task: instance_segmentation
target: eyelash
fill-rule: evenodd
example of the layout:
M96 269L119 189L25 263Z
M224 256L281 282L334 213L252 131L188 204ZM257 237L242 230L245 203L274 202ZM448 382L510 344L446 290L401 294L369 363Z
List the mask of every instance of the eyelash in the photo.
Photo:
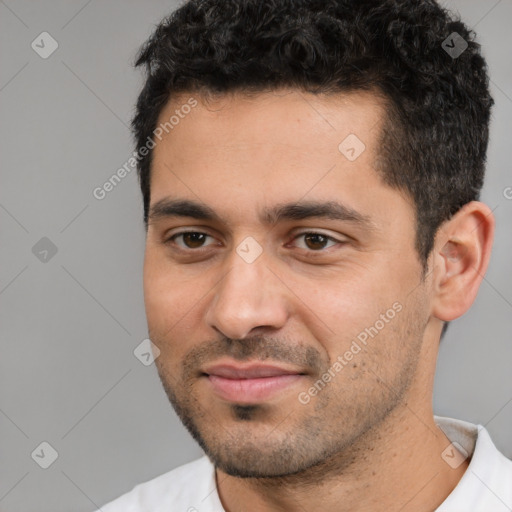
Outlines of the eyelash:
M307 231L296 234L293 238L292 242L299 238L308 235L316 235L321 236L325 238L329 241L335 242L337 244L345 244L346 242L337 239L331 236L325 234L321 232L313 231ZM207 236L205 237L215 238L206 233L199 231L181 231L183 232L176 233L163 242L166 244L175 244L175 239L181 236L189 234L199 234ZM178 249L184 251L189 252L198 252L205 249L208 246L202 246L196 249L192 248L182 247L178 245ZM306 248L299 248L313 254L318 253L325 252L330 246L317 250L310 249Z

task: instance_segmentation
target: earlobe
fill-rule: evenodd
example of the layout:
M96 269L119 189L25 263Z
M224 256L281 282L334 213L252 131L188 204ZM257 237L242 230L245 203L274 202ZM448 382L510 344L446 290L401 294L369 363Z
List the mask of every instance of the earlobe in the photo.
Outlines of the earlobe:
M487 269L490 257L493 239L495 221L492 212L486 204L476 201L467 204L462 208L448 221L441 226L436 237L436 242L434 248L434 280L433 315L437 318L444 321L451 321L461 316L470 308L476 297L479 287Z

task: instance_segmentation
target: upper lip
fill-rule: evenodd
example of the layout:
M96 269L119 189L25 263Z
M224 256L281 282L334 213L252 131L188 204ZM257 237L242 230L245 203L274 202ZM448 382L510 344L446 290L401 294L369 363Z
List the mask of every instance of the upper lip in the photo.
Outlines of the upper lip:
M295 369L290 369L274 365L254 364L244 365L222 364L215 364L207 367L203 370L205 374L234 379L243 379L260 378L296 374L304 374L300 371Z

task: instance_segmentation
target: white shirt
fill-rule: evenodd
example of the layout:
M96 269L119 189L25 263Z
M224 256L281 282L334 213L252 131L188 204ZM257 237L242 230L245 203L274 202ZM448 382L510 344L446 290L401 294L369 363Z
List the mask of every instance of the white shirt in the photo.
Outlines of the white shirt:
M452 443L456 443L464 449L471 458L470 464L456 487L441 505L435 512L512 512L512 461L503 456L494 445L487 431L483 426L449 418L435 416L435 421ZM179 467L145 483L137 485L131 491L102 507L101 512L225 512L217 492L214 466L207 457L203 457ZM453 461L453 452L447 447L447 460Z

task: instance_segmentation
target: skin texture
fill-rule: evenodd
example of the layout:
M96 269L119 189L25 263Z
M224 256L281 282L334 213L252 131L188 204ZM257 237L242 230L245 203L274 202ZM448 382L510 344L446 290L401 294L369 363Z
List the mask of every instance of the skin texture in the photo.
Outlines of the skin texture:
M173 98L160 115L163 122L192 96L199 102L154 148L151 183L151 208L165 200L191 200L210 207L219 218L214 220L156 214L149 218L144 271L145 298L150 337L162 352L155 362L165 390L179 417L215 464L219 495L227 512L252 511L338 510L413 510L418 512L436 509L453 489L467 467L467 461L453 470L440 456L450 442L434 422L431 403L434 373L442 322L461 316L472 304L490 257L494 220L487 205L471 202L440 228L425 274L415 249L415 212L409 197L383 184L375 169L379 148L377 143L385 111L378 96L370 92L316 96L295 90L281 90L250 96L235 94L206 101L194 93ZM206 364L237 361L275 363L303 374L293 384L257 404L238 403L218 397L204 373ZM268 223L262 210L297 201L337 202L359 213L367 222L326 218L286 219ZM355 161L348 160L337 147L350 134L355 134L367 147ZM249 235L257 241L263 253L249 264L235 250ZM358 352L351 348L358 336L384 316L387 320ZM305 404L299 400L330 368L335 376ZM187 231L209 235L200 239L172 236ZM340 371L333 371L333 364L351 350ZM321 233L329 239L303 236L309 232ZM395 305L392 320L385 315Z

